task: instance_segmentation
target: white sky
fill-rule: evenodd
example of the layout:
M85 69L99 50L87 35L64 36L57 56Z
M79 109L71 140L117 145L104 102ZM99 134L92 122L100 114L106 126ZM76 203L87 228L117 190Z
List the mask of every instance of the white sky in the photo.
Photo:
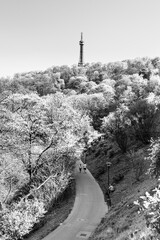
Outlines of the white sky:
M84 47L84 54L85 62L98 62L107 63L113 61L128 59L132 59L138 57L153 57L160 56L160 32L159 28L160 22L160 0L0 0L0 76L12 75L14 73L35 70L44 70L54 65L68 65L77 64L79 59L79 43L81 31L83 32L85 44Z

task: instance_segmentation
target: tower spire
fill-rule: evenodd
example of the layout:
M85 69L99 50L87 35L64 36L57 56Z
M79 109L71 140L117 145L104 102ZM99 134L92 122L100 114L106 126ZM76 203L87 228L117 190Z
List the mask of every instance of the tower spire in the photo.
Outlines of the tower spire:
M80 49L80 56L78 66L83 67L84 63L83 56L83 47L84 43L83 38L83 34L81 31L81 40L79 41Z
M83 41L83 32L81 32L81 41Z

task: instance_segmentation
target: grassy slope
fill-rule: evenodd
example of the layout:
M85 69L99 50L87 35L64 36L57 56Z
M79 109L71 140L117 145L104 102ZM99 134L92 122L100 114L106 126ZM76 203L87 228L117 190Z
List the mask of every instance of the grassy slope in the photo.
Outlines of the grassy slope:
M115 184L115 191L111 193L112 205L109 211L103 219L93 235L89 239L96 240L125 240L130 239L139 240L142 236L146 236L149 231L146 227L144 218L143 214L138 214L138 208L132 203L136 200L146 192L153 188L156 184L156 180L150 179L148 175L145 174L147 169L150 164L145 161L143 167L143 173L140 178L140 181L136 181L134 171L130 162L129 162L127 154L123 154L116 148L107 150L108 146L105 144L100 143L93 147L94 150L90 152L87 158L88 167L97 180L105 194L107 186L107 172L106 165L106 161L112 162L110 170L110 182L113 183L113 178L119 174L123 174L124 178L120 181ZM147 155L147 146L138 145L132 147L136 148L136 151L140 149L142 150L142 157ZM104 155L104 152L107 153L107 155ZM143 162L143 157L141 159Z

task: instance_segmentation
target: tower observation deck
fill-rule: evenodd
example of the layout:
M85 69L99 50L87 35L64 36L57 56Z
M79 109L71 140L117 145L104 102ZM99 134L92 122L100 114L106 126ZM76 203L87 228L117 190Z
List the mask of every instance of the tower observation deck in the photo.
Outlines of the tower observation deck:
M83 38L83 33L81 33L81 40L79 41L80 49L80 54L78 66L81 67L83 67L84 63L83 54L83 47L84 43Z

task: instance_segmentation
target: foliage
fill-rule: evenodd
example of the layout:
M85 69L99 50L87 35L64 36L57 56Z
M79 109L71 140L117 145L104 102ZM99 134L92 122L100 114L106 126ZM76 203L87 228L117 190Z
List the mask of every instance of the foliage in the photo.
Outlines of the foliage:
M116 142L122 151L122 152L126 152L127 148L128 138L128 130L130 126L130 121L127 116L128 108L123 105L121 105L115 112L111 112L108 116L103 118L102 130L105 134L108 137L115 141L117 141Z
M89 115L92 125L93 126L95 130L99 130L102 123L102 118L108 114L110 106L111 105L113 104L113 96L108 94L106 97L105 93L99 93L89 94L89 95L84 93L84 94L69 97L68 99L73 107L75 109L79 110L85 114Z
M55 73L51 71L43 71L45 72L39 71L41 72L32 72L19 74L15 74L13 80L12 79L12 84L15 83L13 84L17 83L24 88L26 88L30 91L35 91L41 96L48 94L54 93L57 91L61 91L61 89L63 89L65 85L64 81L61 77L60 79L60 73L58 72ZM19 87L17 87L16 93L17 91Z
M87 66L86 74L89 81L92 81L98 84L99 83L107 77L106 67L107 66L99 62L96 63L93 63Z
M131 163L132 168L135 175L135 178L138 182L140 179L140 178L144 171L144 154L143 150L139 149L138 151L132 150L133 151L129 151L128 155L130 163Z
M125 72L125 71L127 68L127 63L124 61L119 62L109 63L107 66L107 70L108 76L112 79L116 80L120 79Z
M141 196L139 201L136 201L133 203L139 206L139 210L144 213L145 218L147 227L149 227L151 230L153 234L154 237L156 234L160 234L160 190L158 186L158 188L153 189L154 193L152 196L150 193L146 192L145 196Z
M135 201L134 203L139 206L139 210L144 213L145 218L147 227L149 227L151 230L153 234L153 236L157 236L157 234L160 234L160 184L158 187L151 191L153 192L150 193L146 192L145 196L141 196L139 201ZM155 140L153 139L151 139L150 147L148 149L148 153L149 151L148 157L145 158L145 160L150 161L150 166L147 173L150 174L151 177L156 177L158 178L160 174L160 138L159 138Z
M98 63L85 64L84 68L80 68L76 65L70 66L53 66L43 71L34 71L15 74L13 78L0 78L0 186L1 190L0 199L4 208L7 203L18 201L26 195L26 205L30 201L42 203L47 210L54 200L66 187L72 175L76 159L80 159L87 147L90 147L92 141L98 137L103 132L109 141L118 145L123 152L126 152L128 145L138 140L146 144L150 142L159 112L160 94L160 63L159 58L136 58L138 59L120 61L106 64ZM148 158L151 162L149 174L159 176L159 149L160 139L152 140L150 145ZM139 152L131 154L133 168L135 172L135 176L138 180L141 174L142 169ZM7 207L6 214L12 213L13 209ZM6 227L9 219L7 216ZM27 185L27 191L24 190Z
M157 106L154 103L150 102L149 102L145 99L141 100L139 100L134 104L130 107L129 116L130 119L134 130L135 136L138 140L142 141L144 144L148 144L152 136L152 128L154 121L154 117L155 117L158 110Z
M127 71L126 69L127 74L131 75L134 74L138 74L142 71L140 70L146 69L144 70L150 69L151 71L153 67L154 67L152 63L152 59L150 59L146 57L142 58L138 58L129 60L126 61L128 66Z
M44 110L42 107L42 103L40 98L35 94L24 94L26 95L18 94L13 94L6 102L8 108L11 108L12 114L12 121L10 121L10 125L13 130L11 141L13 148L12 153L18 158L20 158L24 165L25 170L27 171L31 181L32 175L32 154L33 148L36 144L42 146L46 143L48 135L49 129L44 126Z
M147 80L142 78L142 76L137 75L139 74L136 74L132 75L124 75L117 81L116 92L116 97L121 101L131 104L138 100L142 99L146 97L148 93L147 86L148 83Z
M39 219L43 217L46 211L45 211L43 202L41 202L37 199L28 200L26 199L24 200L23 200L17 204L16 203L12 206L10 208L5 208L0 214L0 236L5 240L15 240L22 239L23 236L29 232L35 223L39 221Z
M19 162L17 170L24 174L17 174L21 180L16 180L19 187L23 184L25 179L27 184L37 185L43 182L48 177L56 171L61 171L60 168L64 167L67 172L71 172L75 163L75 159L79 158L83 151L85 144L83 137L84 133L87 132L90 142L97 136L90 124L90 118L85 114L75 109L69 104L67 99L68 97L62 94L49 95L42 98L36 94L30 93L32 94L13 94L6 99L5 102L4 108L6 112L10 113L7 125L2 122L2 127L9 128L7 135L3 129L2 134L1 143L3 146L3 154L7 156L9 153L8 161L4 161L3 155L1 155L1 164L3 173L1 176L2 186L5 182L6 188L5 194L1 199L5 199L7 195L12 196L14 191L13 177L14 177L10 170L11 168L9 162L12 156L12 167L16 165ZM6 141L6 147L4 150L4 141ZM7 183L7 179L11 180Z
M158 177L160 174L160 138L159 138L155 140L153 139L151 139L150 148L149 146L148 151L149 153L147 158L146 156L146 161L147 159L150 163L150 166L148 170L148 173L153 177Z
M0 198L0 202L5 203L6 203L9 198L12 197L14 193L17 189L18 188L22 186L29 181L28 180L27 174L25 174L23 164L17 159L12 155L9 152L8 154L4 153L6 154L2 154L0 158L0 187L1 191Z
M32 188L27 196L27 197L31 196L32 197L37 198L44 203L45 209L47 210L51 207L53 203L58 197L67 187L72 176L71 177L71 172L67 171L64 167L59 167L59 169L56 165L56 171L52 169L48 174L42 168L41 171L37 174L43 174L43 177L40 179L44 181L39 184L38 186L37 182L35 185L32 185Z
M73 89L80 90L78 91L82 92L82 90L84 91L83 87L84 89L84 87L87 81L87 80L86 76L74 76L76 77L71 77L68 84L68 87Z

